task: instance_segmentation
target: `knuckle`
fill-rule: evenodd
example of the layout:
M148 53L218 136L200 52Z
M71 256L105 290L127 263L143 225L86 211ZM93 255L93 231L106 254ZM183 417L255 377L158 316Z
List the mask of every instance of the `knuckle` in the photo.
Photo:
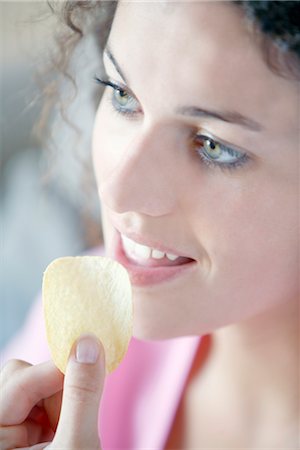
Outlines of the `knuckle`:
M94 377L93 373L86 372L74 371L67 379L65 386L65 395L77 402L86 402L84 403L94 402L98 395L100 391L100 387L99 380Z
M1 377L7 376L7 375L12 373L16 370L18 369L19 365L19 360L15 359L10 359L12 360L7 361L5 365L3 367L1 371Z
M24 361L16 359L12 359L8 361L7 361L5 365L3 367L0 374L1 385L5 384L15 373L16 372L29 366L31 366L32 365Z
M70 384L69 384L65 393L66 396L70 399L79 403L83 403L90 402L94 401L96 394L97 396L98 390L98 386L95 384L84 385L84 384L74 382Z
M14 413L12 409L12 405L19 403L26 404L34 404L35 399L31 391L28 387L28 383L26 383L25 369L19 370L24 366L18 364L18 361L11 361L7 367L5 373L1 373L1 388L2 396L0 404L0 424L8 425L11 421L11 417L14 417ZM33 401L31 398L32 395Z

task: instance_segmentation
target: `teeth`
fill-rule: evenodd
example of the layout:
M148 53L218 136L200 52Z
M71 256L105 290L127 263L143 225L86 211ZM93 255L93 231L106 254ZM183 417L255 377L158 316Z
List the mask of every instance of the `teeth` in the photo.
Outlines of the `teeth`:
M152 258L157 259L162 259L165 255L165 253L155 249L153 249L152 252Z
M125 236L121 235L124 251L130 256L136 256L143 259L150 259L148 258L161 259L167 257L171 261L177 260L178 256L170 253L165 253L157 249L154 249L144 245L139 244Z
M134 251L135 255L141 258L146 259L150 258L151 254L151 248L146 246L142 245L136 243L134 249Z
M121 236L122 238L123 247L126 252L126 253L130 254L134 253L135 245L135 243L131 240L125 236Z
M169 260L173 261L178 258L178 256L173 254L167 253L166 255Z

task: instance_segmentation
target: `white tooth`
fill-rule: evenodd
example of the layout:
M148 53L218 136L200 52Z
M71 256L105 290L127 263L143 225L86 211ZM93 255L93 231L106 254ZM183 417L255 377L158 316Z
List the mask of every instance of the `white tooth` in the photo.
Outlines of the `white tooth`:
M144 259L148 259L150 257L151 253L151 248L147 246L146 246L136 243L135 246L134 252L136 256L140 257Z
M179 256L170 253L166 253L167 258L172 261L176 260L178 257Z
M134 241L133 241L127 237L122 235L122 237L123 247L126 252L131 253L134 251L135 244Z
M155 249L153 249L152 252L152 258L157 259L162 259L165 255L165 253Z

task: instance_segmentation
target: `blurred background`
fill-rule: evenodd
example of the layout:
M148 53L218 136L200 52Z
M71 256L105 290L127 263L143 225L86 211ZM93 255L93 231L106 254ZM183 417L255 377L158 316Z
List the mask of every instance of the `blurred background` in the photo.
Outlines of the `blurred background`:
M91 165L90 142L95 106L99 99L99 92L95 93L93 77L97 71L98 57L91 57L92 52L97 51L92 41L84 43L77 51L76 80L79 95L70 107L69 115L80 127L79 134L71 130L59 116L51 118L51 126L54 142L52 151L31 132L38 120L43 100L40 86L43 76L37 74L46 63L54 46L53 33L58 25L45 1L26 2L2 1L0 5L0 198L0 256L0 348L4 347L15 333L20 329L35 298L41 289L43 272L48 264L56 257L79 254L94 246L101 244L100 215Z

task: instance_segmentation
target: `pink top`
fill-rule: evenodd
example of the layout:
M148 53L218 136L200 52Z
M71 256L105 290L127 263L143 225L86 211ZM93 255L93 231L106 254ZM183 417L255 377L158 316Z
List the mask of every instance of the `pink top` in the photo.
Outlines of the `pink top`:
M128 352L119 367L107 377L100 409L99 419L99 427L102 445L105 450L119 449L142 450L160 450L164 449L190 370L200 343L200 337L185 337L163 341L140 341L133 338L130 344ZM50 359L50 355L46 339L42 307L42 303L39 299L34 305L25 325L21 331L2 354L1 363L11 358L22 359L34 364Z

